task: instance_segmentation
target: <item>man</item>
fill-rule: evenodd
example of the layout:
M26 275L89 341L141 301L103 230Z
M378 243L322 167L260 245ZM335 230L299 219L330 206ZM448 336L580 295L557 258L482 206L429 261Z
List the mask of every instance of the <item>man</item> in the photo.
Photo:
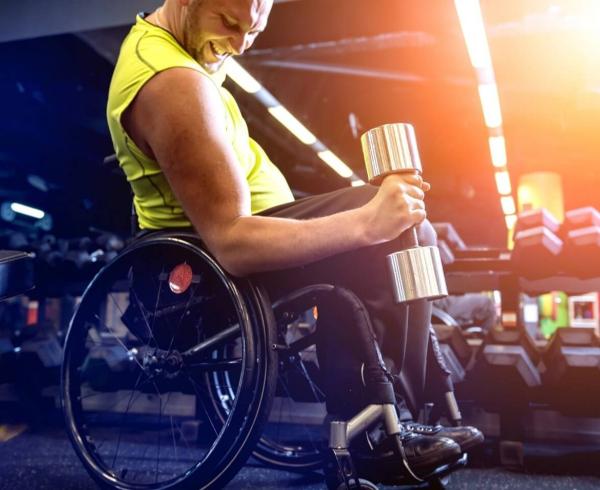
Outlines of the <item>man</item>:
M229 56L242 54L265 28L273 0L168 0L151 15L140 15L123 45L110 88L107 116L117 156L134 191L134 201L141 228L148 229L193 226L213 255L229 273L239 276L258 275L274 297L303 284L329 281L350 288L361 298L370 314L385 354L415 382L417 392L424 382L430 308L426 301L411 307L411 318L421 317L408 329L407 308L394 305L384 260L386 254L402 248L402 232L421 223L422 233L432 235L422 200L430 186L417 175L388 176L379 187L351 188L295 201L285 179L257 143L248 136L247 127L232 96L221 85L225 75L223 65ZM453 459L461 452L456 443L444 437L423 437L412 434L406 442L410 459L417 465L432 466ZM467 446L480 439L480 434L468 429L446 432Z

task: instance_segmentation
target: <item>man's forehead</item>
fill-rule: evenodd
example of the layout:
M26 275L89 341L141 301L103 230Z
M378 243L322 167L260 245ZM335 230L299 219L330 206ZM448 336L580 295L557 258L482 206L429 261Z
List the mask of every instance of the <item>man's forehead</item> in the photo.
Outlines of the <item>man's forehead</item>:
M268 16L273 3L273 0L223 0L222 4L225 10L231 15L235 16L237 20L251 28L263 29L265 27Z

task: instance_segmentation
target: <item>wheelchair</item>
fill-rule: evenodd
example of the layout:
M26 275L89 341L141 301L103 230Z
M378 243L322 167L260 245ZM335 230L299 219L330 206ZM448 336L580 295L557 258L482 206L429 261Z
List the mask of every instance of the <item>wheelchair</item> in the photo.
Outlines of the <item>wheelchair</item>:
M398 426L393 388L377 369L377 389L386 403L373 402L350 421L331 421L328 446L322 430L325 418L324 394L320 386L320 372L314 349L318 333L312 325L294 326L294 320L313 305L320 295L330 294L335 288L330 285L314 285L298 290L272 304L263 288L249 280L230 277L206 251L197 236L188 232L154 232L132 242L120 255L98 272L86 289L70 323L65 342L61 392L68 437L85 468L101 488L125 490L157 489L222 488L242 468L250 454L267 463L289 469L325 469L327 488L378 488L356 477L348 447L350 441L377 421L382 421L393 436ZM409 474L405 482L420 485L439 484L445 475L466 463L465 455L456 465L441 467L424 478ZM312 415L312 423L287 425L287 418L309 411Z

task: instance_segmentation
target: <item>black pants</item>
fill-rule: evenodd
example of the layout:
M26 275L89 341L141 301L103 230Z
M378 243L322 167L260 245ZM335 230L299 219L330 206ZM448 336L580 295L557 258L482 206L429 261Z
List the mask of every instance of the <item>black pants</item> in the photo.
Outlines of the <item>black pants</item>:
M405 396L406 401L413 412L422 399L425 381L431 307L429 301L417 301L408 306L395 303L385 256L408 247L404 234L387 243L358 249L331 257L300 267L265 273L258 275L274 300L293 290L310 284L327 283L342 286L352 291L361 299L368 311L384 358L393 362L393 371L403 373ZM305 198L263 211L260 215L300 219L316 218L359 207L368 202L377 192L377 187L367 186L348 188L324 194ZM420 245L435 245L436 235L430 223L426 220L417 228ZM340 338L340 350L346 339Z

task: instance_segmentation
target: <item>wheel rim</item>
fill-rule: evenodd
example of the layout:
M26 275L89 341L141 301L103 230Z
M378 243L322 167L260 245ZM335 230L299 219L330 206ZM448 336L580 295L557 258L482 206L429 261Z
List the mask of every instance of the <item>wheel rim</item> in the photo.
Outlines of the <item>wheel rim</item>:
M176 486L201 468L207 479L212 478L239 431L245 415L236 409L239 401L248 401L256 373L256 354L250 319L239 292L204 253L182 242L173 254L173 240L157 240L131 249L98 274L85 293L70 327L66 342L63 370L63 399L69 435L87 469L101 482L119 488L164 488ZM196 277L183 293L175 295L167 282L174 267L187 262ZM193 346L210 341L227 330L237 331L193 356L183 357ZM216 418L211 407L226 402L228 409L224 417ZM139 285L140 276L144 278L143 287Z

